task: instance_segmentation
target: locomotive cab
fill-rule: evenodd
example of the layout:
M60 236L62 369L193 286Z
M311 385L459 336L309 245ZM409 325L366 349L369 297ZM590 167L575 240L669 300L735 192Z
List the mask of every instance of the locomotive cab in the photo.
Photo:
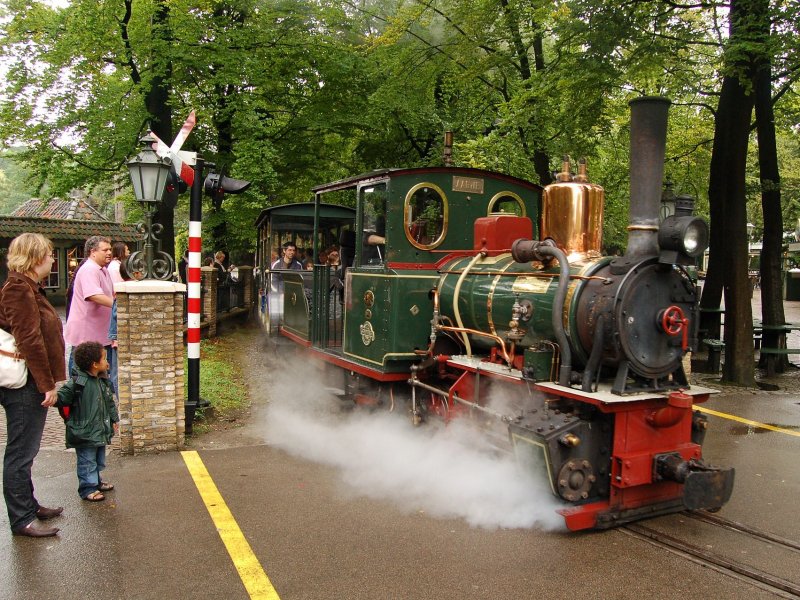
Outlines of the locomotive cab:
M342 244L342 255L351 254L352 260L343 261L342 326L341 347L334 347L321 338L308 339L312 346L329 354L336 354L373 378L386 381L407 377L409 368L425 353L431 339L431 318L440 267L454 256L474 255L473 222L487 216L538 215L541 188L525 181L491 172L460 168L421 168L417 169L386 169L314 188L316 202L350 200L356 207L355 231L347 251ZM325 319L311 306L312 331L325 328L319 321ZM535 234L529 220L528 235Z

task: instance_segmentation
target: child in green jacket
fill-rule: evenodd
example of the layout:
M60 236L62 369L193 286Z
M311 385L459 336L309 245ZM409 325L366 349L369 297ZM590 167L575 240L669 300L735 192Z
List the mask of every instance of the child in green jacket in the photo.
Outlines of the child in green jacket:
M100 472L105 468L106 446L118 429L118 413L114 400L113 388L107 377L108 365L105 348L97 342L84 342L76 347L73 354L75 366L72 377L58 392L57 406L70 406L70 413L66 425L66 447L76 449L77 463L78 493L84 500L96 502L106 499L103 492L113 490L113 485L100 479Z

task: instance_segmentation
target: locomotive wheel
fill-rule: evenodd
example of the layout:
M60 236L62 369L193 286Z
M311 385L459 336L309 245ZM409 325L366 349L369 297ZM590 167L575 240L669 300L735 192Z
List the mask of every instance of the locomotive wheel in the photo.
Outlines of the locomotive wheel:
M588 498L591 487L596 480L591 463L586 459L575 458L571 459L564 463L559 472L558 479L558 489L559 495L567 501L574 502Z

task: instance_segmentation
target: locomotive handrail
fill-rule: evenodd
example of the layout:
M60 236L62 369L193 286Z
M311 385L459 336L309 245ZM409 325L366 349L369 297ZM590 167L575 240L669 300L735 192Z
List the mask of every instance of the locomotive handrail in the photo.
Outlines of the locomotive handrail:
M501 271L481 271L481 275L501 276L533 278L554 278L556 274L550 273L513 272ZM611 282L611 278L599 276L589 276L577 274L569 274L569 280L589 281L592 280L601 281L605 283ZM447 274L458 275L464 272L461 270L439 270L438 274Z

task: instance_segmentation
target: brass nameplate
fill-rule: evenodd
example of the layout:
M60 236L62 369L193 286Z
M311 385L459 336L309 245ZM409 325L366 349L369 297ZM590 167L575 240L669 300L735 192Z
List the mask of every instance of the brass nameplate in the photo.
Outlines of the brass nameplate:
M484 192L484 179L457 176L453 176L453 191L470 193L483 194Z
M548 277L518 277L512 285L512 291L515 293L527 293L542 294L546 293L553 279Z

